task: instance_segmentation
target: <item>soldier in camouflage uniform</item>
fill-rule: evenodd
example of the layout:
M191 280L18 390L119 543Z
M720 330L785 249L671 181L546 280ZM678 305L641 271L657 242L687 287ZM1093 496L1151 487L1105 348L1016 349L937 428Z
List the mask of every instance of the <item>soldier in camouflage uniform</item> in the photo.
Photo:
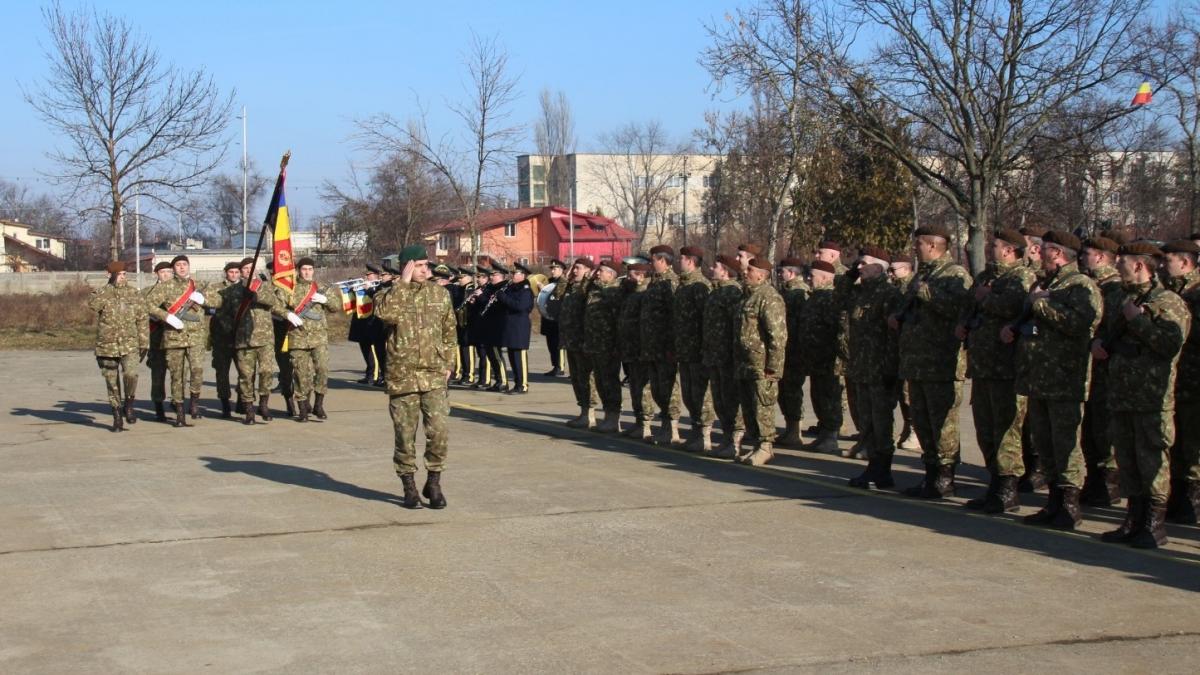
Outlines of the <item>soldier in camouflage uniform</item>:
M1080 496L1082 505L1109 506L1120 500L1118 478L1115 457L1108 434L1107 383L1107 360L1093 359L1089 395L1085 403L1081 434L1081 442L1086 468L1086 478ZM1119 243L1106 237L1098 236L1084 241L1081 262L1085 272L1099 286L1102 297L1102 319L1096 337L1106 338L1107 325L1111 325L1106 317L1115 317L1120 313L1121 291L1121 280L1115 266Z
M1127 516L1119 529L1101 535L1104 541L1128 543L1136 548L1157 548L1167 543L1165 516L1170 488L1170 468L1169 451L1174 441L1174 395L1177 363L1191 325L1191 316L1186 302L1176 294L1162 287L1156 275L1163 252L1148 242L1135 242L1121 247L1118 268L1123 284L1119 318L1105 317L1110 326L1106 341L1092 341L1093 358L1108 361L1110 432L1117 456L1122 488L1128 498Z
M87 306L98 314L95 354L98 365L105 380L113 416L112 432L124 431L124 422L135 424L134 403L138 378L138 362L148 354L149 334L145 305L139 292L128 285L124 264L120 262L112 262L106 267L110 276L108 284L92 292Z
M194 421L200 417L199 400L203 377L203 364L202 353L207 340L206 324L203 320L205 308L219 309L223 297L209 285L195 283L190 278L190 262L186 255L177 255L172 262L175 275L171 281L155 285L145 300L150 316L165 323L163 342L167 363L171 376L171 397L176 416L175 427L188 426L184 412L185 379L190 389L190 415Z
M584 317L594 264L590 259L581 257L572 264L570 282L562 286L562 297L559 318L560 343L567 353L568 369L576 402L580 409L580 415L566 423L570 427L592 429L595 425L594 407L597 401L597 395L594 379L585 348Z
M785 422L785 432L777 441L780 446L799 446L802 442L800 427L804 414L804 396L803 391L805 376L798 350L789 349L780 383L779 403ZM785 303L789 341L799 340L801 332L799 321L805 304L811 294L811 290L803 277L803 262L796 258L785 258L778 267L782 285L782 296Z
M595 430L604 433L620 433L621 389L621 363L617 338L617 323L624 291L617 279L617 263L607 259L598 265L595 278L588 293L584 315L584 349L587 354L587 364L592 370L597 390L604 412L604 418Z
M693 452L708 452L712 450L711 435L715 416L709 384L709 372L703 361L702 353L704 308L712 286L702 271L703 250L694 246L684 246L679 253L679 286L674 296L673 309L674 353L678 366L681 395L692 421L692 430L685 448Z
M912 399L913 425L921 444L925 476L921 483L904 491L907 496L934 499L952 496L955 490L955 469L960 460L960 442L958 414L966 365L961 343L954 334L954 328L970 299L971 278L963 267L953 262L948 252L949 233L943 226L921 226L914 233L915 249L920 265L903 301L903 310L888 319L889 326L899 334L899 363L898 376L907 382Z
M244 425L255 424L255 393L257 392L257 415L264 421L272 420L269 405L271 383L276 367L273 353L275 316L286 320L286 309L279 301L279 297L271 287L263 288L261 284L270 282L251 278L254 258L247 258L240 262L244 281L232 288L226 302L233 307L233 341L238 377L238 398L245 405L241 410Z
M1200 328L1197 324L1197 318L1200 314L1200 271L1197 267L1197 259L1200 255L1200 247L1188 239L1168 243L1164 248L1166 269L1169 277L1168 288L1182 297L1189 309L1193 324L1178 361L1175 390L1175 443L1171 449L1171 486L1167 514L1167 521L1185 524L1196 524L1200 505Z
M653 272L649 286L641 308L641 343L644 361L649 364L651 392L660 413L662 426L655 442L664 445L682 444L678 429L679 407L679 390L676 378L677 369L674 351L673 311L674 295L679 284L678 277L672 268L675 252L670 246L660 245L650 249Z
M1019 491L1024 492L1033 492L1046 486L1046 478L1041 472L1041 468L1032 439L1028 414L1022 430L1022 444L1023 460L1026 472L1019 482ZM1049 231L1045 228L1029 226L1018 229L1026 242L1023 263L1035 273L1037 285L1045 287L1046 273L1042 265L1042 237Z
M911 398L907 384L902 379L897 382L897 394L903 425L897 445L900 449L909 450L921 450L920 445L912 426ZM889 270L889 280L900 292L902 296L907 294L908 287L913 277L913 258L911 253L907 251L892 252L892 260Z
M818 244L815 253L814 260L827 262L835 268L834 291L834 300L839 313L840 329L837 335L837 372L842 381L837 393L841 399L838 405L850 412L850 420L858 429L857 413L853 404L853 393L845 375L848 352L847 310L848 288L854 281L846 275L849 270L842 262L842 245L835 240L825 239ZM814 410L818 404L816 400L819 394L812 391L810 386L810 395L813 399ZM810 428L808 433L818 433L819 425ZM843 426L846 415L842 414ZM854 435L856 442L858 435L856 431Z
M224 278L213 286L213 290L223 297L220 309L212 311L209 326L209 334L212 351L212 365L216 374L216 386L222 409L221 417L227 419L231 417L232 411L231 400L232 392L229 373L234 361L233 322L236 304L228 302L232 289L241 283L241 267L239 262L231 261L223 267ZM242 413L242 402L239 398L238 409Z
M284 350L291 324L285 319L275 319L272 326L274 338L273 350L277 368L277 375L278 387L286 406L286 417L295 418L295 404L293 396L294 372L289 352ZM273 261L268 260L266 264L268 276L273 279ZM380 363L381 371L384 365ZM377 356L380 351L377 347Z
M1017 483L1024 472L1020 433L1026 416L1027 398L1016 393L1014 354L1013 346L1000 342L1000 330L1018 318L1036 278L1032 270L1021 262L1025 241L1019 232L1010 229L997 232L991 244L991 263L974 279L973 301L956 330L959 338L967 342L968 374L972 381L971 405L977 441L990 475L988 488L984 496L967 501L966 507L993 514L1019 510Z
M625 293L618 319L618 347L627 377L635 423L623 431L624 435L644 441L651 441L650 421L653 411L653 400L650 393L648 376L649 370L648 364L643 361L640 338L641 303L648 287L648 276L652 270L648 263L634 262L626 268L627 272Z
M149 350L146 361L151 373L151 398L155 408L156 420L162 422L166 421L164 406L166 396L165 385L167 369L166 356L163 346L164 324L152 316L149 319L149 333L150 337ZM143 301L147 300L158 285L169 282L175 274L169 262L163 261L155 265L154 270L156 277L156 284L141 290Z
M888 281L886 271L890 262L890 255L878 246L865 246L857 262L857 279L849 289L848 322L848 338L849 356L846 367L847 380L857 389L854 399L859 407L861 446L867 453L868 464L864 472L848 482L853 487L867 488L873 482L876 488L885 489L895 485L890 471L894 452L894 412L897 401L897 375L898 359L896 334L887 327L887 318L898 309L901 295L898 289Z
M704 311L702 351L704 364L708 367L715 416L720 420L725 440L720 447L710 452L712 456L725 459L735 459L738 455L745 428L733 358L734 333L733 328L736 314L743 298L743 289L737 279L741 265L737 258L720 254L711 268L714 288L707 298Z
M439 482L447 458L449 405L447 383L454 364L454 353L457 347L455 316L450 296L444 288L429 280L428 256L424 246L416 245L402 249L398 263L404 267L392 287L375 295L375 313L390 328L387 347L389 367L386 374L389 407L394 427L394 466L404 488L403 507L420 508L422 504L417 493L414 477L416 470L416 433L419 422L424 426L426 441L424 455L427 477L422 493L431 508L444 508L447 504Z
M782 297L769 282L772 270L770 262L763 258L753 258L746 268L744 297L734 316L734 365L742 407L746 421L757 438L755 449L738 459L742 463L758 467L773 459L773 443L776 435L775 420L779 380L782 376L787 346L786 311Z
M1024 520L1032 524L1048 524L1065 529L1074 529L1081 520L1078 498L1083 478L1083 461L1080 443L1080 426L1090 370L1088 344L1100 318L1102 299L1096 283L1079 271L1076 261L1081 242L1069 232L1051 231L1043 238L1042 263L1046 273L1045 288L1036 289L1028 295L1027 309L1016 323L1003 327L1000 339L1007 344L1016 341L1017 393L1027 396L1027 422L1035 451L1042 465L1042 472L1050 483L1048 505Z
M311 258L301 258L296 265L299 276L292 291L288 293L278 288L277 299L287 310L285 317L294 328L289 332L288 349L294 375L293 390L299 422L307 422L310 413L323 420L328 417L323 405L328 386L328 328L326 312L341 311L341 303L336 301L335 291L331 286L321 287L314 281L315 263ZM310 404L310 397L315 391L315 400Z
M838 356L839 339L843 326L841 319L840 295L835 290L835 267L826 261L816 260L810 267L811 294L801 306L798 316L792 321L798 332L794 335L790 333L787 348L787 360L797 364L800 373L808 379L812 406L817 417L817 438L803 448L812 452L838 453L838 434L843 422L842 391L843 386L842 373L844 363Z

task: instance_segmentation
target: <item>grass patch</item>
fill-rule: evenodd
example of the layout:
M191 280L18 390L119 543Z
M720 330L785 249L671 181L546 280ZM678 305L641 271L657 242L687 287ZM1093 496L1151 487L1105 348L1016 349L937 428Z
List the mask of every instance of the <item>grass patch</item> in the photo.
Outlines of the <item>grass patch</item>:
M67 350L88 350L94 347L97 316L85 305L93 289L89 285L80 283L71 285L56 293L46 294L22 294L0 295L0 349Z

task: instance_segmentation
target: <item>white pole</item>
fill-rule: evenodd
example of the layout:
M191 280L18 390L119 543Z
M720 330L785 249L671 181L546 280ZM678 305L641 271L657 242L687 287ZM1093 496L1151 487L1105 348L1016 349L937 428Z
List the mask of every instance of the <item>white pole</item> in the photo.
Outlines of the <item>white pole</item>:
M242 250L243 258L246 258L247 246L248 195L248 175L247 128L246 107L243 106L242 116L243 126L243 163L243 203L242 218L243 240Z
M572 183L569 202L569 259L573 262L568 262L568 265L572 265L575 258L574 245L574 237L573 216L575 208L575 185Z
M135 199L135 259L137 267L136 278L137 288L142 289L141 264L140 235L140 194Z
M182 214L180 211L177 216L178 242L179 240L180 249L184 249L185 245L183 237L182 226Z

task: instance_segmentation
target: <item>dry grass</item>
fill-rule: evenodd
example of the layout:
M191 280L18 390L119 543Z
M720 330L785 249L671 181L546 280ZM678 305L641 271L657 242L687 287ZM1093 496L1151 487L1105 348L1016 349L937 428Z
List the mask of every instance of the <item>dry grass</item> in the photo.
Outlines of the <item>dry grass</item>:
M94 343L96 315L85 305L92 290L86 283L69 286L55 294L24 294L0 295L0 349L24 349L57 350L91 349Z

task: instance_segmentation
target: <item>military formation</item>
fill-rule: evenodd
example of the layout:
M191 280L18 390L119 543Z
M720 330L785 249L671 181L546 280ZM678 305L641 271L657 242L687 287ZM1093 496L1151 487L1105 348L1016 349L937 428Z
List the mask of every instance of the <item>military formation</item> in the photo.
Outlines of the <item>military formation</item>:
M964 505L991 515L1018 510L1021 494L1047 487L1048 500L1024 521L1063 529L1078 528L1084 507L1128 502L1124 522L1102 539L1148 549L1166 543L1165 521L1195 523L1200 500L1200 420L1200 358L1200 338L1189 329L1200 304L1200 246L1191 239L1158 244L1102 233L1083 241L1064 231L998 230L988 244L988 265L973 277L950 256L950 233L936 225L916 229L911 255L868 244L849 252L832 239L821 242L809 260L789 257L774 265L754 243L712 258L697 246L658 246L621 262L586 258L548 263L548 277L483 257L472 267L431 266L422 246L407 247L395 259L399 269L369 267L371 322L351 327L351 339L363 346L367 383L386 387L395 434L394 463L409 508L446 506L439 478L446 462L449 385L519 395L529 391L528 354L532 310L538 309L551 360L550 379L567 374L579 413L566 424L758 466L771 462L777 445L864 459L867 465L849 484L862 489L893 489L892 461L897 448L920 450L925 476L901 493L917 499L942 499L956 494L962 443L958 423L966 378L971 378L970 412L990 479L985 492ZM346 289L316 283L312 261L300 260L295 290L260 289L247 279L253 260L230 264L221 283L198 286L181 255L142 296L128 288L118 264L91 302L101 317L96 356L108 387L116 431L132 421L138 358L148 358L154 377L151 396L162 419L165 369L177 426L197 417L202 353L210 340L224 415L229 414L228 364L238 367L238 408L248 423L270 418L269 383L282 325L291 372L286 396L298 419L325 418L328 364L326 313L346 308ZM424 427L426 484L417 492L416 431ZM847 420L858 430L852 448L838 445ZM803 430L805 385L816 423ZM634 423L622 429L625 387ZM685 436L679 421L685 409L691 424ZM786 426L777 437L777 408Z

